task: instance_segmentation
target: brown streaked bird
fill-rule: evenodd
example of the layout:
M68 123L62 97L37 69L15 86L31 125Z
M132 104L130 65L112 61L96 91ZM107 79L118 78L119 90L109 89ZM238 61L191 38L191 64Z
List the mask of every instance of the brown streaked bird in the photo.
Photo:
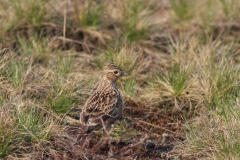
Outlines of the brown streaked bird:
M125 108L124 103L120 94L116 86L116 83L119 78L127 74L126 72L122 71L122 69L114 63L112 62L107 62L104 67L104 73L102 77L99 82L98 86L94 93L89 97L84 106L80 115L80 124L84 126L88 127L88 129L87 133L89 133L93 130L97 130L103 127L102 121L107 129L115 122L122 117L124 106Z

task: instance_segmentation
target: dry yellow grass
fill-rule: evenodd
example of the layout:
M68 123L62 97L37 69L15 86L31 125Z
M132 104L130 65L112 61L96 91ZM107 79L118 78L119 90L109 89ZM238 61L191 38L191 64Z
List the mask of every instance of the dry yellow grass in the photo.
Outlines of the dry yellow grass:
M239 56L239 42L240 26L238 26L240 1L236 0L206 0L193 2L189 0L153 0L149 1L139 0L108 0L104 1L90 0L57 1L53 0L18 0L14 1L2 0L0 4L0 139L0 158L11 159L24 158L60 158L64 156L68 159L89 157L90 153L100 159L115 158L149 158L149 153L153 153L155 158L186 158L239 159L239 135L237 129L239 125ZM81 148L77 140L79 133L78 126L79 114L84 103L94 89L102 68L106 61L112 61L131 74L127 77L123 77L118 83L119 89L126 103L125 118L107 134L93 134L85 144L87 149ZM175 148L170 152L162 152L159 147L174 143ZM146 145L152 139L153 143L157 144L156 150L146 149ZM148 141L141 135L148 133ZM161 137L164 132L167 137ZM124 138L125 135L132 138Z

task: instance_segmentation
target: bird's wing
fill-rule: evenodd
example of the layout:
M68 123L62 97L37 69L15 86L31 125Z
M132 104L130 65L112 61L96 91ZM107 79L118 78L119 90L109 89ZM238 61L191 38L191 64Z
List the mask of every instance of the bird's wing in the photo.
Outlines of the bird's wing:
M90 126L101 124L101 118L104 122L105 121L110 118L114 120L120 113L117 105L119 100L119 94L116 90L112 90L108 92L95 92L92 96L91 95L87 101L81 114L80 122L85 125Z

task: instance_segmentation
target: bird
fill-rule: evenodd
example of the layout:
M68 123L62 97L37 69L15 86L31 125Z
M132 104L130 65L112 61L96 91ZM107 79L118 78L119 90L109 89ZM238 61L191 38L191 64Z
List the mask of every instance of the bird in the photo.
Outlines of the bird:
M108 61L103 68L103 74L100 80L96 89L93 93L87 100L80 114L80 125L83 126L87 127L87 131L84 133L90 133L94 130L98 130L104 128L108 130L111 126L117 122L122 117L125 106L121 95L116 85L118 79L123 76L127 75L128 73L122 70L119 66L112 62Z

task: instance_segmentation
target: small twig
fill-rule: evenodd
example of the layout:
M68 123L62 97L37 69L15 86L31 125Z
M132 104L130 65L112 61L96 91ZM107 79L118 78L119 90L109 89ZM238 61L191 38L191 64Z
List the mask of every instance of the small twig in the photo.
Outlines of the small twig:
M90 49L88 48L96 49L96 47L90 44L87 45L86 43L79 41L71 39L64 37L57 37L57 39L63 40L65 42L69 42L73 43L80 44L84 47L85 47L88 53L90 53Z
M63 30L63 36L65 39L66 35L66 25L67 15L68 1L69 0L66 0L65 3L64 15L64 19ZM65 41L63 41L64 43L64 48L65 46Z
M149 137L146 135L145 134L144 138L142 138L139 142L134 144L130 146L123 147L120 151L120 155L124 155L128 154L131 150L130 149L140 145L141 144Z
M147 124L156 128L158 128L169 132L174 133L174 132L163 127L157 126L147 122L140 120L137 121Z
M138 123L140 122L136 119L131 118L126 116L123 117L126 118L134 122L143 129L148 132L157 136L162 136L158 134L146 129L145 127Z
M65 42L70 42L79 44L84 45L84 43L80 41L74 40L64 37L58 37L58 39L63 40Z
M157 128L164 130L169 132L174 133L174 132L165 128L157 126L147 122L141 120L135 119L128 117L124 117L134 122L144 123L154 127ZM161 135L154 133L148 130L140 124L137 123L137 125L141 126L143 129L149 132L158 135L156 136L161 136Z
M130 107L125 107L125 109L140 109L138 110L142 109L140 110L145 110L149 111L151 109L142 108Z
M150 112L143 112L146 113L154 114L157 115L155 114L159 115L164 116L162 117L168 118L172 120L174 120L172 118L164 115L158 112L152 112L151 109L140 108L130 107L125 107L125 109L135 109L148 111Z

